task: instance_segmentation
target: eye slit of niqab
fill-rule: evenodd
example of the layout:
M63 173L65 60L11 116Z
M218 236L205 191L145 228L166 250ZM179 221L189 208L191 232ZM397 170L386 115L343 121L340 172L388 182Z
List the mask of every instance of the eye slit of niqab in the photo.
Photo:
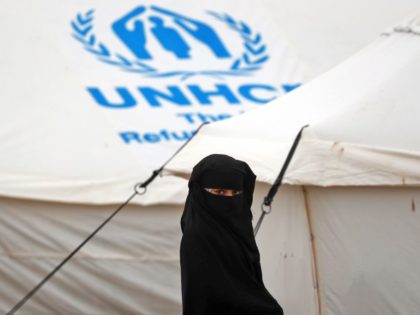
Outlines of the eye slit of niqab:
M243 193L243 191L241 190L230 189L216 188L204 188L206 191L214 195L229 197L231 197L239 195Z

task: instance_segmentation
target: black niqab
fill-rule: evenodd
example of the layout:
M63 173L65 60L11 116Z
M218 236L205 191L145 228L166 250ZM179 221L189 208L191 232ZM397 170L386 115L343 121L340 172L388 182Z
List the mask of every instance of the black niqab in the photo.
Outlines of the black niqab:
M266 289L263 283L259 252L253 235L251 207L255 181L255 176L247 164L226 155L214 154L203 159L194 168L189 183L189 191L181 221L181 226L183 233L180 252L183 308L183 315L282 315L283 311L279 305ZM221 188L239 190L244 192L232 197L213 195L203 188Z

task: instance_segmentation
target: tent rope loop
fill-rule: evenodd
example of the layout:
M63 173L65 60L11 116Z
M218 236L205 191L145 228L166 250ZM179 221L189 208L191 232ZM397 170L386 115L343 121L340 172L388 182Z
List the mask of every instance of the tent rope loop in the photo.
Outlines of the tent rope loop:
M194 137L200 130L204 125L208 124L208 122L204 122L196 129L192 136L179 148L160 168L153 171L151 175L147 180L142 183L139 183L135 184L134 189L136 194L141 195L145 194L147 191L147 187L157 176L161 175L162 172L165 166L183 149Z
M272 208L271 205L271 201L268 205L264 203L261 204L261 208L262 212L265 212L263 213L267 214L271 213Z
M134 187L134 190L137 195L142 195L146 193L147 191L147 187L143 187L141 183L137 183Z
M254 236L256 236L260 227L265 216L271 212L271 205L276 194L278 190L282 183L283 178L290 163L294 155L301 138L302 133L305 128L310 125L304 125L300 130L296 136L283 165L280 172L275 181L271 187L261 206L262 211L258 221L254 229Z
M163 166L162 167L158 169L153 171L151 176L144 182L135 184L134 189L136 193L136 194L141 195L145 194L147 191L147 186L162 172ZM173 158L172 156L171 160Z

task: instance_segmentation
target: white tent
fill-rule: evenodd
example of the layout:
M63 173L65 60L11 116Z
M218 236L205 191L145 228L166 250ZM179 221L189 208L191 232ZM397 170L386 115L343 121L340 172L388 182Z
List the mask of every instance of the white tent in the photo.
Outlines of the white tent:
M197 136L167 167L171 172L188 173L201 158L212 153L225 153L248 162L257 174L256 209L280 170L295 136L302 126L308 123L284 181L285 185L275 198L272 214L266 218L257 238L262 254L263 270L268 287L284 307L286 314L417 314L420 307L420 254L418 245L420 241L420 218L418 208L420 197L420 149L418 116L420 118L419 94L420 58L420 15L385 33L375 42L332 70L300 88L260 109L251 111L227 121L205 126Z
M86 88L92 84L109 88L124 85L133 93L139 85L161 88L173 84L184 88L190 82L143 78L101 63L75 38L71 22L88 23L90 9L95 8L95 36L118 51L122 47L107 28L115 18L139 5L138 1L82 1L60 2L50 0L36 1L25 0L4 3L0 15L2 48L0 52L0 85L2 101L0 115L0 312L6 312L51 270L121 203L131 194L133 185L147 177L153 169L159 167L181 143L154 145L148 142L147 147L126 146L115 136L121 128L151 127L166 123L172 128L179 127L177 122L171 120L176 112L173 108L156 113L155 108L139 105L136 112L113 112L93 104ZM180 233L178 221L186 191L185 182L173 177L164 177L152 183L147 194L137 198L54 277L20 310L19 314L178 314L180 310L180 293L178 248ZM271 54L269 64L256 78L269 84L290 83L317 76L364 45L383 29L417 7L417 0L405 0L391 5L382 1L357 1L344 5L328 0L311 3L272 0L260 1L241 1L240 5L224 1L185 1L159 1L159 6L211 23L204 10L224 12L243 20L263 35ZM272 181L282 161L263 160L263 154L258 167L266 170L267 181ZM305 245L304 230L296 231L296 235L284 235ZM220 79L201 79L191 83L216 84ZM234 46L238 38L226 31L227 41ZM235 86L247 81L242 78L229 78L229 82ZM300 61L309 69L304 76ZM262 246L264 253L271 244L265 242ZM303 269L309 263L306 256L302 261ZM275 222L274 214L264 227ZM149 9L155 1L144 1ZM247 109L261 105L243 104ZM88 32L89 26L84 26L80 33ZM308 273L301 273L302 280L307 279ZM298 52L299 58L294 57L293 49ZM270 151L274 159L277 151ZM232 105L220 104L225 109ZM269 285L280 286L280 281ZM314 293L307 290L307 297ZM261 230L261 241L265 232Z

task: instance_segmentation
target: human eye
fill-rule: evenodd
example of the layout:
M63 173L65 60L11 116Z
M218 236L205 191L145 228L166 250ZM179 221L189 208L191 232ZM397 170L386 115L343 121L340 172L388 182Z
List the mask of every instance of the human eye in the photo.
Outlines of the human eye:
M215 188L205 188L205 190L212 194L217 195L224 195L225 191L226 190Z

